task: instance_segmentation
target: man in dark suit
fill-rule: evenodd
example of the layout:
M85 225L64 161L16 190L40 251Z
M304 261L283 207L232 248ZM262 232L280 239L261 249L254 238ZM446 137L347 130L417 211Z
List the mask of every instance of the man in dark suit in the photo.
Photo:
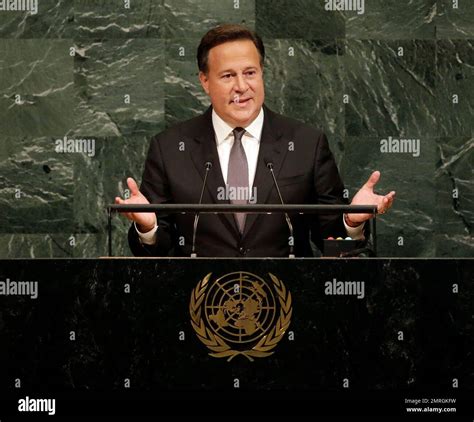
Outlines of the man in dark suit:
M274 113L264 105L263 65L265 53L262 41L255 33L240 25L223 25L209 31L202 39L197 54L200 80L204 90L210 97L212 105L204 114L167 130L152 138L140 189L132 178L127 180L132 196L126 200L116 197L116 203L123 204L170 203L198 203L207 163L211 163L202 203L243 203L280 204L267 163L272 163L284 202L290 204L316 203L321 204L347 203L343 198L343 186L325 134L310 126ZM290 239L288 226L283 214L201 214L196 239L197 256L232 256L241 257L288 256L289 244L294 241L295 256L312 256L311 241L321 248L323 238L330 236L362 238L364 221L371 219L371 214L291 216L295 238ZM152 213L124 213L133 223L129 231L129 242L132 252L138 256L190 256L192 245L194 214L158 216ZM373 190L380 177L380 172L374 172L352 200L352 204L374 204L382 214L392 205L395 192L384 195L376 195Z

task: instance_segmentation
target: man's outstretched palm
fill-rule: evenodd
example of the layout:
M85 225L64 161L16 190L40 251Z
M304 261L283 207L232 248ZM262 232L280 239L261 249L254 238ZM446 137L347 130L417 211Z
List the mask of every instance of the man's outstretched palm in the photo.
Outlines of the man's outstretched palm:
M379 171L374 171L366 182L352 199L351 205L377 205L378 213L383 214L391 207L395 196L395 191L392 191L386 195L379 195L374 192L374 188L379 180L381 175ZM350 214L349 218L352 223L361 223L371 218L372 214L360 213L362 214Z
M153 229L156 223L156 215L152 213L123 212L122 214L126 216L130 220L135 222L139 231L145 233ZM130 190L131 194L130 198L124 200L119 197L115 197L115 204L135 204L139 205L144 204L149 204L149 202L145 196L140 192L138 187L136 183L133 178L127 178L127 184Z

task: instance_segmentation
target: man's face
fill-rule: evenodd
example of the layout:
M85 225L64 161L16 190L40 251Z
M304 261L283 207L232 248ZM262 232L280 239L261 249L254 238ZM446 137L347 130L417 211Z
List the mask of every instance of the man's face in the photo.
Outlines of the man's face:
M246 127L257 117L264 101L264 94L263 71L260 64L260 58L257 48L251 40L239 40L225 43L212 48L209 52L208 61L208 74L200 72L199 77L204 90L210 97L213 108L220 117L232 127Z

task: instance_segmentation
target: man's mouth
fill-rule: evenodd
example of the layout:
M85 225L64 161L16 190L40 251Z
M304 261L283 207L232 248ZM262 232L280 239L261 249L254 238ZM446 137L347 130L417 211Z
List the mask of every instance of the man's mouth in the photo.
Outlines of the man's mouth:
M230 102L233 104L240 107L243 107L253 98L249 97L236 97Z

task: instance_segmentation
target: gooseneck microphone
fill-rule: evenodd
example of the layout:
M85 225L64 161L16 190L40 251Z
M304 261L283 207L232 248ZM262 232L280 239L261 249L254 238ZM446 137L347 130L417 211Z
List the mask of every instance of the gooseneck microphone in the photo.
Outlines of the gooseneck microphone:
M192 248L191 257L193 258L197 257L196 250L195 252L196 242L196 237L197 229L200 213L196 212L194 221L193 232ZM203 182L200 196L199 201L199 206L202 202L203 195L206 187L208 174L210 169L212 168L212 162L208 161L205 164L205 174Z
M292 224L287 212L285 212L285 218L289 229L290 235L290 244L289 242L290 249L289 254L289 258L295 258L294 251L294 233ZM268 168L271 174L278 194L282 205L285 205L276 179L275 174L274 176L273 164L272 162L268 162L265 160L267 168Z

